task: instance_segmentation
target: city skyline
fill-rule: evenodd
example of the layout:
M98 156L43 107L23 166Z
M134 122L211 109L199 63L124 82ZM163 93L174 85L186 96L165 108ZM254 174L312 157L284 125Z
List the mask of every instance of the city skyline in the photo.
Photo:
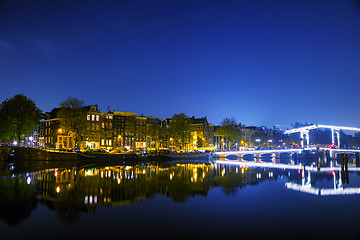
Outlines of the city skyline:
M16 3L4 1L0 4L0 82L3 86L0 90L1 101L21 93L34 100L37 106L46 113L70 96L84 100L86 105L97 104L103 112L107 110L130 112L169 119L173 114L184 112L187 116L206 117L212 123L218 126L225 117L233 117L242 124L271 127L275 125L288 126L296 121L323 124L360 127L357 120L360 115L356 91L360 86L359 76L360 48L360 8L356 1L304 1L300 2L236 1L174 1L88 2L40 1L35 4L25 1Z

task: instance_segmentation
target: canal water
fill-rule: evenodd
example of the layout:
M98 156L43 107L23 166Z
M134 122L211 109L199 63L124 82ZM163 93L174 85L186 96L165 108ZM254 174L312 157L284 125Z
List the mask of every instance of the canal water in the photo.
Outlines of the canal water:
M277 238L282 239L303 238L340 239L360 239L359 219L360 215L360 175L355 166L344 169L337 167L322 167L287 164L262 163L239 161L213 160L215 161L186 161L167 163L120 164L116 165L75 164L68 162L44 162L38 161L14 164L1 161L0 176L0 229L1 239L64 239L68 238L97 239L121 238L140 239L148 238L167 239L177 238L208 239L234 237L238 238L251 237L252 239Z

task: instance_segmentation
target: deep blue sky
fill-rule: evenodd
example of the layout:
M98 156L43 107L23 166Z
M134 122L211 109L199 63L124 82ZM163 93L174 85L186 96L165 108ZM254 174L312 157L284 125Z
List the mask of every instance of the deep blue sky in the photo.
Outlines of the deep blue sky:
M162 118L181 112L198 117L207 116L210 123L218 124L226 117L234 117L237 121L247 125L263 125L271 127L276 124L287 125L296 121L360 127L360 104L360 4L355 1L244 1L99 1L0 1L0 101L20 93L32 98L41 110L49 111L69 96L82 98L87 105L98 104L101 111L113 110L126 111Z

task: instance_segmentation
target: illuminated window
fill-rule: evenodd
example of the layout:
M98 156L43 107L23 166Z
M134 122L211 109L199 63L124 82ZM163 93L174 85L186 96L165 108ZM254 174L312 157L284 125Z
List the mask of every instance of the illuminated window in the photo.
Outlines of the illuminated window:
M99 121L99 115L96 115L96 121Z
M95 115L92 115L92 121L95 121Z
M90 115L87 115L87 120L90 120Z
M109 144L111 147L112 144L112 140L109 140Z
M109 119L112 119L112 116L110 114Z
M106 127L105 126L104 122L102 122L102 128Z
M101 145L104 145L104 139L101 140Z

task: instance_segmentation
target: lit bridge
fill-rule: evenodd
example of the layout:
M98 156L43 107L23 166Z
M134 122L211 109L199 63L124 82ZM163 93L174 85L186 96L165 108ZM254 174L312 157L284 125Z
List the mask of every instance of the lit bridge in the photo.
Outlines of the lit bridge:
M271 157L279 159L281 154L283 153L287 153L291 156L290 157L294 154L300 154L305 151L320 151L329 152L330 158L335 158L340 154L350 154L355 155L356 161L360 161L360 150L358 149L351 149L331 148L327 148L307 147L309 148L287 149L264 150L259 150L237 151L232 151L216 152L212 153L212 157L217 158L225 158L235 156L236 156L240 159L245 157L243 156L253 157L257 159L259 159L262 157L268 156L270 155Z
M337 140L337 146L340 147L340 131L343 130L356 131L360 131L360 128L350 127L337 126L323 125L310 125L312 126L308 126L302 127L284 131L285 134L300 133L301 143L301 147L303 148L305 144L304 138L306 141L306 146L310 145L309 144L309 134L310 130L312 130L322 128L331 129L332 139L332 144L335 145L335 137Z
M237 156L238 158L242 158L245 156L252 156L258 159L262 157L262 156L266 156L271 155L271 156L276 158L280 158L280 154L285 153L289 153L290 155L295 154L299 154L303 152L305 150L315 150L318 148L313 147L311 148L307 148L299 149L301 148L295 149L289 149L261 150L255 150L235 151L214 152L212 157L219 158L225 158L231 156Z

